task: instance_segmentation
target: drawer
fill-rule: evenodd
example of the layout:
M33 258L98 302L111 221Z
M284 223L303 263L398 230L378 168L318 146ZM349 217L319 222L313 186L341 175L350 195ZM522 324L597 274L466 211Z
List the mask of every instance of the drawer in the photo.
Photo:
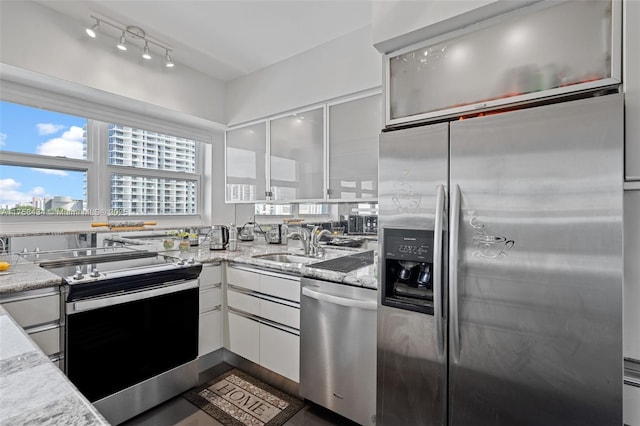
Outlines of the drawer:
M209 311L216 307L222 305L222 292L221 288L212 287L207 289L201 290L199 294L199 312L202 313Z
M288 306L278 303L262 299L260 301L260 316L267 319L296 329L300 329L300 309Z
M255 363L259 364L260 348L260 323L229 311L228 317L229 333L229 350L234 353L243 357Z
M623 387L623 394L624 398L623 403L623 421L625 425L634 426L640 425L640 388L625 384Z
M258 298L245 294L235 291L229 288L227 292L227 303L229 307L235 308L254 315L259 315L260 309L260 301Z
M222 266L218 265L203 264L202 271L200 275L200 288L203 289L218 284L222 283Z
M46 330L29 333L29 336L47 356L59 353L61 351L60 348L61 331L60 327L54 327Z
M24 328L36 325L54 322L59 322L60 316L60 294L53 294L47 296L30 298L23 300L12 301L3 303L2 306L8 311L18 324Z
M199 327L198 356L202 356L214 351L222 347L222 313L221 309L214 310L199 315Z
M260 287L260 275L254 273L233 268L227 268L227 283L230 284L252 290L259 291Z
M265 324L260 324L260 364L266 368L292 380L297 383L299 382L300 362L300 337Z
M266 275L262 275L260 282L261 287L260 292L289 300L299 302L300 300L300 280L288 279Z

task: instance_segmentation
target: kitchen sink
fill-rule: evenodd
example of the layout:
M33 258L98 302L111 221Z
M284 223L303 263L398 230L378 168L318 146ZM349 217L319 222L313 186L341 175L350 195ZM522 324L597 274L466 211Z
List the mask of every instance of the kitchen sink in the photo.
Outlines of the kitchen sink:
M270 254L255 255L251 257L255 258L268 261L291 264L293 263L298 264L306 264L317 261L319 260L316 258L286 253L274 253Z

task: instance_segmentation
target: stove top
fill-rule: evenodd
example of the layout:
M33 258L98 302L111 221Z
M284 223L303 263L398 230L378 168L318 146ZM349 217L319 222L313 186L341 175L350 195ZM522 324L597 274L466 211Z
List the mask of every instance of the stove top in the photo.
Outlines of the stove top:
M113 293L120 293L128 291L134 291L177 281L197 279L203 266L192 258L186 259L170 256L153 251L124 247L112 247L60 250L42 252L38 251L21 253L22 257L37 264L62 278L68 289L67 301Z

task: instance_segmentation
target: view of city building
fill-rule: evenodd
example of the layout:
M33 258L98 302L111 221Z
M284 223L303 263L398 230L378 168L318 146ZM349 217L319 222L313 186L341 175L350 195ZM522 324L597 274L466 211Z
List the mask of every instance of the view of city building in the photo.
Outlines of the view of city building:
M109 124L109 164L139 168L192 173L196 172L196 141L120 125ZM119 174L112 174L111 179L111 208L126 212L133 215L138 214L195 214L197 210L197 190L195 181Z

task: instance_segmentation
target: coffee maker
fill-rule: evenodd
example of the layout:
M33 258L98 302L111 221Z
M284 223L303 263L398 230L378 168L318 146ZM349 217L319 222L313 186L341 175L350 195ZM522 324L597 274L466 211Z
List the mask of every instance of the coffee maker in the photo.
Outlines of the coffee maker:
M383 289L381 303L384 305L414 311L433 314L433 231L425 230L387 229L383 230L383 245L381 279L381 284Z

